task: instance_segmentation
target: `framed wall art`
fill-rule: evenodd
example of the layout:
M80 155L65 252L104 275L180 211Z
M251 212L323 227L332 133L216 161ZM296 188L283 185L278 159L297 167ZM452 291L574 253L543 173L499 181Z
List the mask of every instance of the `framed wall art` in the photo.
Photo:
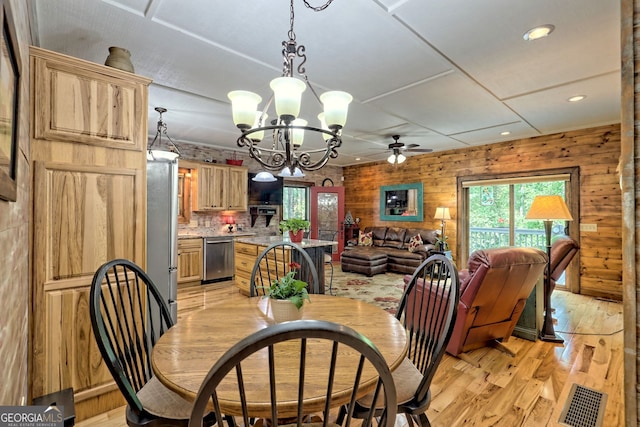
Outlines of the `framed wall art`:
M404 184L380 187L380 219L384 221L410 221L419 222L423 221L423 185L420 181L416 183Z
M1 0L0 15L0 20L2 24L2 34L0 38L0 157L0 200L15 201L17 192L17 160L19 117L20 61L14 22L8 0Z

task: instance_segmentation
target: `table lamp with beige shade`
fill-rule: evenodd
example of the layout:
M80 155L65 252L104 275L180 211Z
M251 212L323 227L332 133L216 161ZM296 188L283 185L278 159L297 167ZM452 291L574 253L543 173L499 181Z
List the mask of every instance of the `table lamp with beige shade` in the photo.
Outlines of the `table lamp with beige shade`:
M573 220L568 208L561 196L557 195L540 195L536 196L525 218L529 220L543 220L545 229L547 255L548 256L544 287L544 310L545 312L543 326L540 332L540 340L549 342L564 343L563 339L555 334L553 324L551 302L551 289L550 266L551 244L551 236L552 224L554 220L565 221L569 221Z

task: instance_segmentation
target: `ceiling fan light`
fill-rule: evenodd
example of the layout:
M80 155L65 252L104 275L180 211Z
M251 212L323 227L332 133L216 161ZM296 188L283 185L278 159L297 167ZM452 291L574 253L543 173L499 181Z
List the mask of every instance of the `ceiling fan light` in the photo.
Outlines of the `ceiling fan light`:
M295 147L299 147L303 144L304 136L304 129L297 129L293 128L292 131L292 142ZM292 121L292 125L297 126L307 126L307 121L303 119L296 119Z
M236 90L228 93L228 97L232 103L232 113L234 124L241 129L249 129L254 123L258 104L263 100L260 96L250 91Z
M342 91L330 91L324 93L319 97L324 107L325 120L329 128L332 129L336 128L339 129L345 126L347 116L349 103L354 99L349 93Z
M406 156L405 156L402 154L398 154L397 157L397 162L398 164L402 163L406 160Z
M390 164L394 164L396 160L396 156L395 154L391 154L387 159L387 160Z
M286 122L291 122L299 115L301 103L301 96L306 88L306 84L302 80L292 77L279 77L274 79L270 82L270 86L274 93L275 104L276 112L281 119Z

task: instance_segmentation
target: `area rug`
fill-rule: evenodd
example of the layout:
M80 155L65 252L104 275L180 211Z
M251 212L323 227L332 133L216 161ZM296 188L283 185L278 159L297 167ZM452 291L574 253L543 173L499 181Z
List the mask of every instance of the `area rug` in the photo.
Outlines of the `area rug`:
M361 300L378 306L392 314L395 314L404 290L404 284L403 279L404 275L393 273L378 274L371 277L356 273L343 272L339 263L334 263L334 270L333 283L331 289L333 295ZM331 271L329 266L325 271L325 293L329 294L329 280L331 276Z

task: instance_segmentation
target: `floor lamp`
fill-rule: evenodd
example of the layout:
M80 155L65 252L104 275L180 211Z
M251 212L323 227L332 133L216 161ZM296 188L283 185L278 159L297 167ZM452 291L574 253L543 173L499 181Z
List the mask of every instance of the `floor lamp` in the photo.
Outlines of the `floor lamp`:
M441 219L441 244L440 251L445 252L445 221L451 219L450 212L448 207L437 207L436 212L433 219Z
M547 255L548 259L544 285L544 310L545 312L543 326L540 332L540 340L545 341L559 343L563 343L564 340L556 335L554 329L553 324L551 302L551 279L550 275L551 237L551 231L553 220L571 221L573 219L566 205L561 196L555 195L546 195L544 196L536 196L525 218L529 220L543 220L545 229Z

